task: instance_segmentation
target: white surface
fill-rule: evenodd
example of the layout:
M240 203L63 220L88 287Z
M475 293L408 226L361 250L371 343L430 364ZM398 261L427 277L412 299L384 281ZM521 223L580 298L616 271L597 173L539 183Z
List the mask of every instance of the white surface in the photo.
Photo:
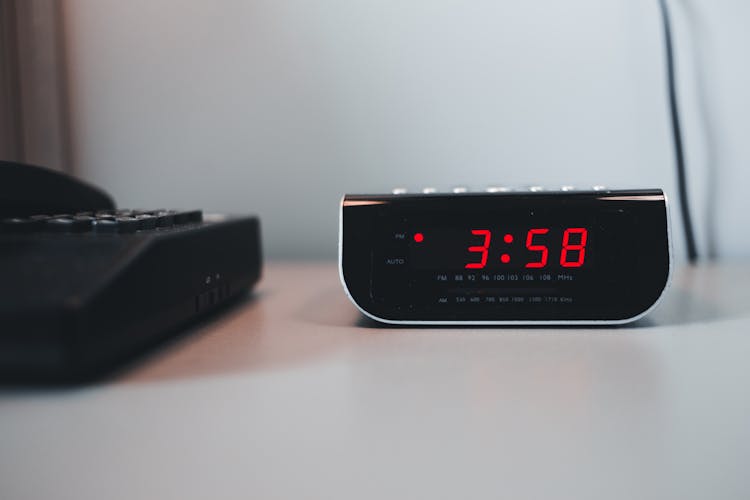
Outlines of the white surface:
M113 381L82 389L4 392L0 398L0 499L184 499L197 498L452 499L463 498L562 499L750 499L750 390L750 265L737 263L678 270L670 293L655 314L633 327L591 329L388 329L363 321L339 286L335 264L271 264L255 298L138 364Z
M80 175L110 190L121 205L195 207L224 212L259 212L263 219L266 254L275 257L335 257L337 201L344 192L383 192L400 185L413 188L523 184L636 187L664 187L676 202L671 135L669 131L661 29L656 0L384 0L127 0L65 0L64 7L69 68L74 161ZM684 115L695 223L702 250L708 246L706 202L710 185L720 189L711 223L716 226L715 244L724 254L749 255L750 233L738 230L749 207L745 192L750 181L748 128L750 73L748 61L750 2L735 0L669 0L674 10L681 105ZM704 77L715 147L708 155L694 77L693 42L703 58L697 72ZM675 211L676 255L684 256L680 219Z

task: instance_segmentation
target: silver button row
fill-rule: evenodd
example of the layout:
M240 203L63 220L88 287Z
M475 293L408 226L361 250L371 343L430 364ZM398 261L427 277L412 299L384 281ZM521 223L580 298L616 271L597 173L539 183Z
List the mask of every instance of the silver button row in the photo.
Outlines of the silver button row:
M485 188L483 192L494 193L517 192L533 192L560 191L567 192L580 190L573 185L563 185L556 189L548 189L543 186L534 185L523 188L511 188L506 186L492 185ZM471 191L467 186L457 186L450 189L450 192L458 194L478 191ZM436 188L432 187L425 187L420 192L423 194L433 194L442 192ZM396 195L409 194L408 188L393 188L392 194ZM595 185L588 189L595 191L604 191L608 189L605 185Z

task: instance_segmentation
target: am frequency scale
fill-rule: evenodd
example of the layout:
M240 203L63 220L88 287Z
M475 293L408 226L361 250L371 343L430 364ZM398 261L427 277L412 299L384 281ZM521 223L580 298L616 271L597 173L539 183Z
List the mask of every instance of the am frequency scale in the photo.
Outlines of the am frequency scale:
M668 211L665 194L659 189L629 190L587 190L424 193L344 196L341 209L339 258L342 282L350 298L363 313L381 322L401 324L566 324L624 323L638 319L654 307L668 284L671 266Z

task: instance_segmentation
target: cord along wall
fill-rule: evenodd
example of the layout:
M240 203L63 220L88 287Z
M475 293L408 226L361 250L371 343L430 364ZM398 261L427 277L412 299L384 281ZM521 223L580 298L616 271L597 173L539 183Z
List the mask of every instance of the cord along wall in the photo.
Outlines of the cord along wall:
M421 2L317 1L117 1L69 0L64 7L75 173L108 189L122 205L134 206L199 206L207 210L260 213L269 258L334 258L336 249L337 207L342 193L386 191L395 186L411 187L534 183L553 187L561 184L664 187L673 199L674 241L678 258L685 255L679 216L668 105L661 21L656 0L621 0ZM750 70L742 63L750 37L744 30L750 11L742 2L722 1L671 2L678 88L694 222L700 255L707 255L710 244L721 256L750 254L750 235L740 230L748 205L741 191L750 175L744 166L750 157L745 118L749 111Z

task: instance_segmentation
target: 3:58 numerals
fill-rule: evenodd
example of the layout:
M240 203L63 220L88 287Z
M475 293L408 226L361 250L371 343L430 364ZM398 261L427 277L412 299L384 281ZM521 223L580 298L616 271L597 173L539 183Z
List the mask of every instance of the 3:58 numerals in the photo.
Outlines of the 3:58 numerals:
M582 227L566 228L563 233L559 258L560 266L568 268L576 268L584 266L588 233L587 229ZM533 228L528 230L525 240L526 249L533 253L537 259L525 263L525 268L543 268L547 266L550 251L546 243L546 235L550 232L550 228ZM479 261L471 262L465 265L465 269L482 269L486 267L489 257L489 251L492 240L492 231L485 229L472 229L470 234L481 238L481 244L467 247L468 252L479 254ZM500 261L505 264L510 262L509 254L503 253ZM513 241L512 235L506 234L504 240L507 244Z

